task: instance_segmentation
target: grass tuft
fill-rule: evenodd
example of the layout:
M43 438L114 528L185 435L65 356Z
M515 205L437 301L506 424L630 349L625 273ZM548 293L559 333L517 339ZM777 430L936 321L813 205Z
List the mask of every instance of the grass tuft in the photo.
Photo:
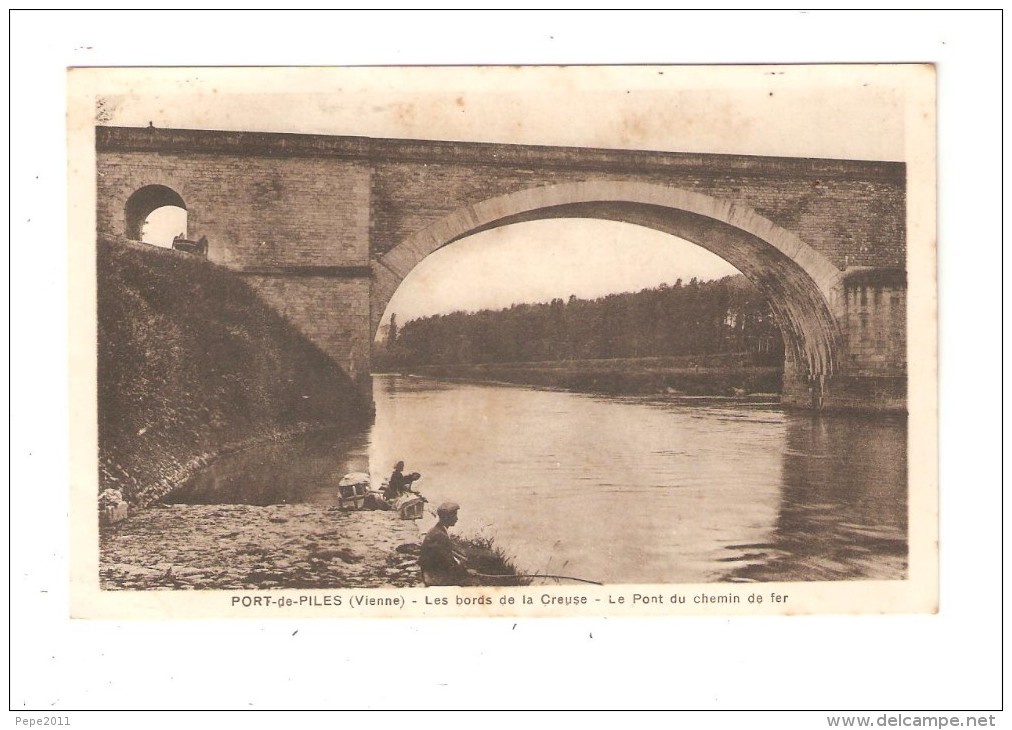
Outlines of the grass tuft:
M520 576L521 572L513 562L513 558L494 542L494 538L482 535L466 537L452 535L451 540L455 551L464 556L464 567L482 574L481 585L510 586L525 586L530 584L531 578Z

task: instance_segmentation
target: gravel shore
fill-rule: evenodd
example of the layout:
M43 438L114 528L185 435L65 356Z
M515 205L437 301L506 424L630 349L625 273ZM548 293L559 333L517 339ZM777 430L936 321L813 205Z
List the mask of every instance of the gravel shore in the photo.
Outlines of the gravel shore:
M244 505L157 505L150 507L113 526L103 528L100 539L100 585L103 590L321 588L399 587L421 585L416 555L421 538L416 523L398 519L394 513L375 511L344 512L335 507L307 504L258 506Z

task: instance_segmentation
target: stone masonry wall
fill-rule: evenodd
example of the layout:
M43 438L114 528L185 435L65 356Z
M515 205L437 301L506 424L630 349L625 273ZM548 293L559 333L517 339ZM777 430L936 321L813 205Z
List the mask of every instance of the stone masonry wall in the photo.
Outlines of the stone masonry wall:
M260 295L354 379L368 373L370 347L368 247L370 171L366 164L333 159L249 157L211 154L106 151L98 155L98 229L124 235L126 200L145 185L164 185L176 191L186 203L188 238L208 237L208 259L237 270L249 272L248 281ZM360 268L353 278L322 271L326 269Z
M369 314L369 278L346 279L322 276L278 276L246 275L246 280L263 299L288 320L306 337L320 348L355 381L369 373L369 361L371 344Z
M778 225L793 232L843 270L849 266L903 267L906 261L903 177L874 171L866 180L850 175L833 177L785 162L784 169L739 170L729 173L717 169L690 168L660 171L639 171L543 169L538 171L505 165L456 165L379 162L373 174L372 246L374 254L385 253L416 231L463 206L530 187L590 180L616 180L645 182L675 187L746 205Z
M504 162L483 161L460 164L376 161L372 177L372 255L385 253L410 235L458 209L489 198L530 187L588 180L612 180L645 182L676 187L745 205L784 229L791 231L842 269L851 266L904 267L906 261L905 178L902 165L895 163L848 163L841 161L771 160L756 158L722 169L720 155L708 165L648 166L638 169L625 164L578 165L581 150L573 150L573 165L562 155L533 169Z
M869 374L892 373L904 373L906 369L906 286L874 284L849 285L845 286L846 316L843 326L850 363L854 369Z
M905 264L905 166L901 163L722 155L304 135L122 128L98 128L99 230L121 235L124 202L140 185L164 184L181 194L195 219L189 234L209 236L212 259L231 265L268 266L291 264L345 266L366 265L423 227L458 208L523 188L588 180L627 180L670 186L745 205L796 235L843 270L855 266L903 268Z
M185 200L188 214L188 237L208 236L210 260L238 269L291 266L367 266L370 258L368 245L370 170L365 164L328 159L244 157L184 153L102 152L98 158L98 230L125 237L125 203L134 192L145 185L158 184L172 188Z

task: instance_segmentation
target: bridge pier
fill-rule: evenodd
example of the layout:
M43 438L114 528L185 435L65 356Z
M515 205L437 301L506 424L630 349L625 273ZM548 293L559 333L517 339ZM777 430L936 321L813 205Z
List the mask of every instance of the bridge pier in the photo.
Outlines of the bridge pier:
M843 309L838 316L842 332L842 351L836 372L810 374L799 368L788 353L784 370L782 403L789 407L816 410L847 410L889 412L905 412L907 408L906 311L906 276L904 270L891 268L853 267L844 272L842 279L843 295Z
M903 413L907 410L906 377L902 374L877 374L845 373L809 378L802 375L789 363L785 363L781 404L787 408L816 411L849 411Z

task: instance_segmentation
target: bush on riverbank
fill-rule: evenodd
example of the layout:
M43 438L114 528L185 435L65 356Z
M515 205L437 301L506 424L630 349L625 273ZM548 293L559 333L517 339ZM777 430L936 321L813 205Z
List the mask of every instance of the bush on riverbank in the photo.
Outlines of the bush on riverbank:
M132 505L143 505L161 496L205 462L222 451L319 426L353 427L367 422L370 407L344 373L260 299L241 277L196 256L137 243L99 240L97 254L99 489L118 488Z
M502 548L495 544L493 538L483 536L461 537L454 534L451 539L455 551L464 556L463 566L481 574L481 585L510 586L525 586L530 584L532 579L518 576L519 571L511 558Z

